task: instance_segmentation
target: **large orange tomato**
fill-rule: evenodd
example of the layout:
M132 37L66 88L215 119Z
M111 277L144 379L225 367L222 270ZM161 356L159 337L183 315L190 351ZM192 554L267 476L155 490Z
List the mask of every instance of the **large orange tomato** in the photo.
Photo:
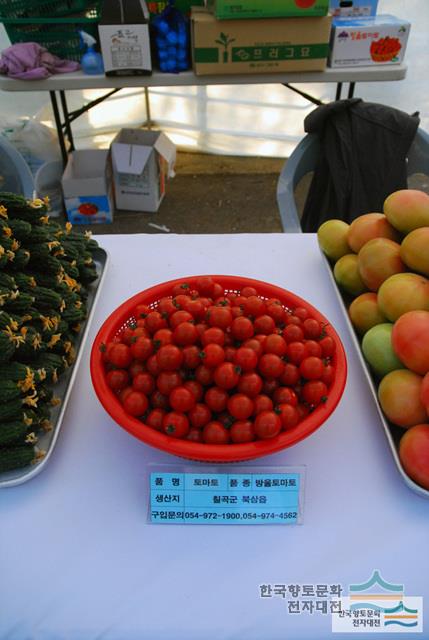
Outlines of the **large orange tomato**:
M393 423L399 426L407 428L425 422L427 418L427 414L420 398L422 380L421 376L407 369L400 369L391 372L384 376L380 383L378 390L378 396L381 407L387 418Z
M396 354L407 368L421 375L425 375L429 370L429 311L417 310L413 310L401 315L395 323L392 332L392 345Z
M402 437L399 446L399 456L405 471L413 480L426 489L429 489L429 424L419 424L408 429Z

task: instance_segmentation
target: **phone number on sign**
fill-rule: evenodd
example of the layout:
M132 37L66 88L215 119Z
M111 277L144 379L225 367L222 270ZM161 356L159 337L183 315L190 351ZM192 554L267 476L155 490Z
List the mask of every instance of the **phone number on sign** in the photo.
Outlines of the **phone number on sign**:
M213 512L209 511L200 513L191 511L152 511L152 520L162 519L167 520L179 519L184 520L258 520L273 520L279 518L283 520L294 520L298 516L297 512L283 512L279 513L267 512L258 513L254 512Z

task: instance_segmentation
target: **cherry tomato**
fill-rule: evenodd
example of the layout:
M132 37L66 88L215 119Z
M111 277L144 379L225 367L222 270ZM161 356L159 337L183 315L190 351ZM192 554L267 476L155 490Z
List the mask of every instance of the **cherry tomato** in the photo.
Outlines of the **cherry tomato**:
M334 367L330 364L328 364L324 366L323 374L322 372L321 380L329 387L332 383L335 377L335 371Z
M214 287L213 285L212 296L210 296L214 299L216 299L224 295L224 289L220 284L215 282Z
M132 360L132 354L130 348L125 344L119 342L117 343L110 343L107 347L107 351L106 351L108 362L118 368L127 368L130 364Z
M250 338L244 342L242 346L250 348L254 350L259 358L263 353L264 352L262 343L254 338Z
M188 412L188 417L192 426L197 429L200 429L206 425L212 418L212 414L209 408L206 404L202 403L196 403L192 409Z
M186 321L179 324L174 328L173 335L173 340L175 344L183 346L195 344L198 338L198 332L195 326L189 322Z
M180 349L176 345L168 344L161 347L157 353L156 356L158 364L161 370L168 370L170 371L179 369L182 363L183 359L183 355Z
M121 334L120 337L121 341L129 346L130 346L132 338L134 337L134 332L137 327L137 325L136 324L132 324L124 329Z
M177 438L183 438L188 435L190 427L189 425L189 421L186 415L173 411L166 414L163 419L163 429L166 434L172 437Z
M125 398L123 402L123 405L125 412L134 417L139 417L143 415L147 410L149 405L147 397L141 392L132 390Z
M319 380L323 374L324 365L322 360L317 357L311 356L303 359L299 367L300 372L302 376L308 380Z
M186 413L195 406L196 402L195 396L193 394L190 390L183 386L179 386L174 388L169 395L169 403L173 410L180 413Z
M208 444L227 444L230 440L230 434L228 429L223 426L221 422L217 421L211 421L205 425L202 431L202 437L204 442Z
M293 312L295 316L297 316L300 320L304 321L305 320L309 317L309 313L307 309L303 307L296 307Z
M259 394L253 398L254 406L254 416L264 411L269 411L273 409L273 402L269 396L264 394Z
M254 427L255 433L258 438L263 439L267 439L272 438L276 436L280 433L282 427L282 423L280 417L273 411L264 411L255 416Z
M188 294L190 290L190 285L188 282L184 281L173 286L172 291L172 296L175 297L181 294Z
M273 398L275 405L286 404L290 404L297 407L298 401L298 397L294 390L287 387L279 387L274 391Z
M267 301L266 306L266 314L272 317L276 324L278 325L283 323L285 318L285 312L280 302L276 303L271 303L270 305Z
M236 350L233 361L236 365L240 367L242 371L251 371L255 369L257 365L258 361L258 356L255 350L249 347L242 346Z
M228 362L234 362L235 356L237 349L234 347L230 346L226 346L224 349L225 355L225 360Z
M200 356L204 365L210 368L214 368L221 364L225 359L225 352L223 348L218 344L214 343L210 343L205 346L205 348L201 351Z
M304 332L300 326L295 324L288 324L283 330L282 334L287 343L291 343L289 342L303 341L304 337Z
M190 313L195 320L199 320L204 318L206 312L206 308L204 304L198 299L194 300L190 300L185 306L185 310Z
M304 343L299 341L295 341L288 344L288 349L287 356L290 361L294 364L299 365L306 355Z
M211 387L205 392L204 400L209 409L217 413L224 411L226 409L228 400L228 394L226 390L219 387Z
M251 286L245 286L241 291L241 296L242 296L246 298L252 296L257 296L257 289Z
M248 420L243 421L237 421L231 426L230 431L230 438L233 443L243 443L250 442L255 440L255 435L253 423Z
M177 310L171 298L165 297L164 296L159 302L157 306L157 311L164 317L169 317Z
M211 297L213 292L215 282L212 277L208 276L199 276L196 281L196 288L201 296L206 296Z
M302 324L302 322L300 318L292 314L288 314L285 318L285 322L286 326L293 325L301 326Z
M261 392L263 385L263 380L257 373L253 372L247 372L242 375L238 383L238 391L252 398L256 396Z
M232 416L238 420L245 420L251 416L254 410L254 404L252 400L247 396L241 393L237 393L228 398L227 404L227 408L229 412Z
M220 306L215 306L210 308L207 313L207 318L209 326L214 327L218 327L224 330L228 328L231 324L232 320L232 313L228 307Z
M254 317L262 316L265 312L265 304L264 300L255 295L251 295L246 298L244 305L244 311L246 315Z
M157 311L151 311L147 316L145 320L145 326L152 335L157 331L162 328L167 328L167 321L165 317L161 313Z
M123 404L125 399L133 390L132 386L127 386L119 392L119 397L122 404Z
M278 334L272 333L274 334L269 334L264 342L263 348L265 353L272 353L277 355L280 357L285 356L287 352L287 344L284 338Z
M174 388L179 387L182 383L182 377L178 371L161 371L156 379L156 387L163 395L168 396Z
M319 344L322 349L322 355L324 358L332 356L335 352L336 348L336 345L334 339L330 336L324 336L319 342Z
M299 368L293 363L287 362L285 365L284 373L280 376L279 380L282 385L289 386L293 386L297 384L300 378Z
M188 380L183 383L183 387L184 387L190 391L193 395L196 401L196 402L200 402L204 394L204 390L202 384L196 380Z
M112 390L116 391L120 391L126 388L128 384L129 380L129 375L127 371L123 369L113 369L108 371L106 375L106 380L108 385Z
M141 372L143 373L139 373L133 377L132 386L134 390L143 392L146 395L150 395L154 391L155 387L155 383L154 379L150 374L146 372Z
M199 365L195 370L195 379L199 382L204 386L210 385L213 381L214 370L209 368L204 365Z
M158 363L157 356L156 354L152 354L147 360L145 364L147 371L152 375L156 377L160 372L161 370Z
M238 384L240 377L240 368L233 364L234 363L224 362L217 367L214 371L214 380L217 385L222 388L229 390L233 388Z
M305 402L311 406L315 407L322 403L326 401L328 393L328 389L326 384L320 380L312 380L305 383L302 388L302 397Z
M158 408L152 409L145 420L145 424L159 431L163 431L163 419L165 415L165 410Z
M192 315L188 312L184 310L178 310L171 315L169 319L170 328L174 330L181 323L193 321Z
M314 356L320 358L322 355L322 348L319 343L319 342L309 339L311 340L306 340L304 341L305 353L305 357L312 356Z
M146 361L149 356L153 354L154 348L153 344L150 338L144 337L139 337L132 344L130 348L133 358L142 362Z
M141 362L134 360L132 362L128 368L128 372L131 377L133 378L139 373L141 373L145 371L145 365Z
M156 331L152 338L154 347L157 349L166 344L169 344L173 342L173 333L170 329L164 328Z
M233 319L231 326L231 333L234 338L238 340L246 340L250 338L254 335L254 329L253 324L250 319L243 316L240 316Z
M319 339L321 334L321 327L319 321L313 318L308 318L303 321L303 326L305 337L311 339Z
M261 334L268 335L275 332L275 324L274 320L270 315L265 314L256 318L254 322L254 329L255 333L259 333Z
M285 367L284 363L279 356L271 353L268 353L261 356L258 365L258 369L262 376L269 378L277 378L281 376L283 372Z
M186 346L182 349L183 361L183 366L187 369L195 369L201 363L200 350L197 345L190 345Z
M225 342L225 333L221 328L217 327L212 327L205 330L201 336L201 341L204 347L209 344L214 343L223 346Z
M152 310L148 305L144 304L141 304L137 305L134 311L134 314L136 318L146 318L148 314L152 312L153 308Z
M284 404L280 404L275 408L281 420L283 430L291 428L297 425L299 421L299 413L297 407L290 404L286 403Z

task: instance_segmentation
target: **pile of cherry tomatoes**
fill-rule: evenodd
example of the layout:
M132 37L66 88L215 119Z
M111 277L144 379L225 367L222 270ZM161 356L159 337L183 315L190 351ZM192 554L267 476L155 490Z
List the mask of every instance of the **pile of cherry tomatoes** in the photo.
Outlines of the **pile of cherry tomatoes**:
M171 295L163 297L154 305L138 304L134 311L135 320L110 342L102 345L106 382L117 395L126 413L141 420L146 425L175 438L210 444L234 444L274 438L282 431L292 429L311 411L326 400L335 375L335 368L332 362L336 346L325 325L313 317L305 306L286 308L278 298L265 299L253 286L245 286L238 292L225 291L223 286L209 276L200 276L191 285L185 281L172 286Z

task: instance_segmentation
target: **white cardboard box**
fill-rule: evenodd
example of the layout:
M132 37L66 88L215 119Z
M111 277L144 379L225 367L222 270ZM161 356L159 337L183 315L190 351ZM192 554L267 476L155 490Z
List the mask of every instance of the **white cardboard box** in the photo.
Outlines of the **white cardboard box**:
M366 66L400 64L403 60L410 30L410 22L390 15L379 15L352 19L346 18L334 18L332 25L330 63L330 67L343 67Z
M75 224L83 224L106 223L112 222L113 216L113 206L111 172L108 158L109 150L90 149L73 151L70 155L62 179L62 187L65 205L69 221Z
M174 176L174 168L176 156L176 147L163 132L147 131L136 129L122 129L111 143L111 151L113 174L115 189L115 201L117 209L151 212L156 212L165 194L165 188L166 178Z
M111 0L104 2L101 17L98 28L101 50L106 76L137 75L151 74L152 70L149 25L149 13L145 3L138 0Z

